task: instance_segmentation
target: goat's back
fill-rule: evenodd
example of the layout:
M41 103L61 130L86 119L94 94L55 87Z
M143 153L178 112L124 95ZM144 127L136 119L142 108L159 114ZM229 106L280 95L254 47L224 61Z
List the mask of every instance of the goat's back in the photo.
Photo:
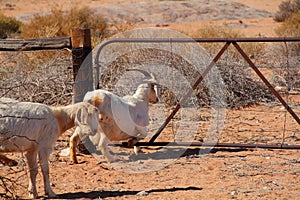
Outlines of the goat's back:
M33 148L48 147L50 148L56 140L58 136L58 127L57 122L48 106L42 104L26 102L8 101L0 101L0 152L25 151Z

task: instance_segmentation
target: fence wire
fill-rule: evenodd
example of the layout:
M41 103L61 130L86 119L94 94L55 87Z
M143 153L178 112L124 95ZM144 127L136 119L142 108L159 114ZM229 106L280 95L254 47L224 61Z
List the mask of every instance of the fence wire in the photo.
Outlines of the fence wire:
M23 51L15 52L0 52L0 97L7 97L16 99L20 101L27 101L43 103L50 105L64 105L72 103L72 95L73 77L71 53L64 50L58 50L56 51L41 51L21 52Z
M300 138L298 124L289 114L248 65L234 49L229 49L222 56L215 66L221 72L226 88L227 105L228 110L226 118L226 122L220 138L219 142L272 143L280 143L299 144ZM0 96L14 98L21 101L28 101L44 103L50 105L63 105L72 103L72 88L73 80L71 54L63 50L56 51L22 52L0 52ZM290 106L299 116L300 94L300 80L299 75L300 57L296 47L298 42L274 42L265 43L263 49L258 52L251 49L245 48L254 63ZM142 65L148 68L147 62L152 61L163 66L167 65L175 68L183 74L191 85L199 73L192 70L188 61L173 52L154 49L143 49L117 57L100 75L101 88L116 92L120 95L131 94L135 91L136 81L130 87L126 87L116 90L115 84L126 68ZM197 99L191 99L190 103L199 105L199 110L194 111L194 118L189 122L185 122L188 130L189 123L198 125L198 131L195 140L204 141L206 132L209 127L211 116L209 111L210 107L210 95L207 91L205 85L200 84L195 93ZM162 88L164 105L153 106L150 111L152 123L149 129L152 133L159 128L160 123L168 114L174 105L179 101L180 97L173 94L166 88ZM180 122L181 117L179 113L173 118L171 127L174 131ZM157 117L154 109L163 109L164 114ZM172 43L171 50L176 48L176 43ZM176 84L176 77L169 77ZM262 48L257 45L250 48ZM210 48L206 51L213 53ZM170 135L165 137L172 138Z

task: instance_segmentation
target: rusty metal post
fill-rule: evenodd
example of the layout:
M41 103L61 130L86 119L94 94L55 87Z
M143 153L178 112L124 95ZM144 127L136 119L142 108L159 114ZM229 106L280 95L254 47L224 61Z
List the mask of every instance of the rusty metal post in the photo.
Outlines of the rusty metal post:
M226 43L223 47L214 58L202 74L193 85L192 87L184 96L176 106L175 108L165 121L158 130L152 137L149 142L149 143L153 143L163 130L175 115L177 113L181 106L183 104L186 102L192 93L196 88L203 80L215 64L226 50L230 44L230 42L226 42Z
M93 81L92 58L91 33L90 29L83 29L77 28L71 30L72 51L73 71L73 77L74 81L73 90L73 103L82 101L84 96L87 91L93 90Z

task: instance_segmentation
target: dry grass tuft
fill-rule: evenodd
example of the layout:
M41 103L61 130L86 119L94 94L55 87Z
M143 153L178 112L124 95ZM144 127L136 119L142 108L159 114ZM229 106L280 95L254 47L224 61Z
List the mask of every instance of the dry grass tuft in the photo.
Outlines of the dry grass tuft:
M285 0L287 1L282 1L280 5L279 6L279 11L276 12L274 18L275 21L279 22L283 22L290 17L293 13L297 12L300 8L300 0Z
M207 26L205 27L200 29L191 37L198 38L241 38L245 37L245 35L239 32L229 28L216 26ZM262 43L241 43L240 45L247 54L254 58L258 55L263 54L265 49L265 45ZM224 44L222 43L202 43L203 46L212 56L216 55L221 48ZM230 47L229 47L228 51L229 51L232 58L240 58L239 54L238 53L234 48Z
M0 39L8 38L7 37L11 35L9 34L17 33L19 30L22 24L21 22L17 20L13 17L8 17L0 13Z
M73 6L69 11L65 11L58 7L53 7L50 12L51 13L39 14L35 15L31 21L23 27L21 36L24 38L31 38L52 37L69 36L71 28L88 28L93 31L92 36L95 37L99 37L103 35L107 27L106 23L102 17L94 12L91 8L87 7L79 7Z

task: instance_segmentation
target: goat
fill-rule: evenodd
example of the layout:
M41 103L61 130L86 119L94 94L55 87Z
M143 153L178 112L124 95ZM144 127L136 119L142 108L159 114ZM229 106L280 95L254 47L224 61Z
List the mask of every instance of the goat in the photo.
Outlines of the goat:
M149 107L149 103L157 103L160 99L160 94L157 81L154 75L139 69L128 69L128 71L137 71L143 73L144 77L141 79L136 91L132 96L128 96L120 97L108 91L102 90L101 89L85 93L84 102L88 102L94 105L98 108L100 113L99 118L99 129L96 135L89 137L93 144L99 147L104 157L110 162L114 161L107 149L108 141L121 141L128 140L129 147L134 145L134 151L136 155L141 150L137 147L134 144L147 136L146 126L149 126L149 117L148 113Z
M54 144L59 136L67 130L75 126L77 131L76 134L96 134L98 127L98 119L99 113L97 108L90 104L83 102L67 106L57 107L51 107L40 103L24 102L19 102L15 100L6 98L0 98L0 153L17 152L25 152L30 179L28 189L30 198L35 198L38 196L36 186L36 176L38 172L37 157L38 156L43 176L45 194L50 197L55 197L56 195L52 190L50 185L48 160ZM10 160L3 155L0 154L0 158L3 163Z

